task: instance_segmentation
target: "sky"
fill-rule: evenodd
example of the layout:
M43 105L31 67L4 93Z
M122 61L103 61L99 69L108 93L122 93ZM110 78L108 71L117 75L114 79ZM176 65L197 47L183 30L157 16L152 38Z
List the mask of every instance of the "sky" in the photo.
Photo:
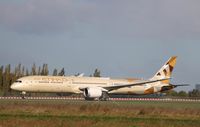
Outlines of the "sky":
M94 68L100 68L102 76L119 78L132 77L148 79L153 76L162 65L168 60L170 56L178 56L177 64L174 71L173 76L172 83L177 84L188 83L192 86L179 88L176 90L192 90L196 83L200 83L199 73L200 57L200 12L200 0L108 0L8 0L0 0L0 65L12 64L13 69L19 62L30 69L33 63L40 67L43 63L47 63L52 73L54 68L60 69L64 67L67 75L71 75L84 72L87 76L94 72Z

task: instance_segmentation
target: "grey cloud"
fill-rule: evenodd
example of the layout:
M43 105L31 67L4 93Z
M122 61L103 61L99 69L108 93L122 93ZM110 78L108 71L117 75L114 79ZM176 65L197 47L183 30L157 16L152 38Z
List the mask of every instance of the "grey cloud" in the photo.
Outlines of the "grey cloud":
M59 0L46 0L38 1L30 0L24 2L20 4L13 5L10 3L0 5L0 25L7 27L14 31L24 33L32 33L36 34L47 33L56 33L73 31L76 32L77 30L75 28L77 24L80 25L80 29L84 26L92 27L96 26L92 29L96 29L112 36L131 36L137 38L162 38L166 39L183 37L184 38L199 38L200 30L200 16L199 14L200 10L199 6L200 2L196 0L191 1L185 0L169 0L159 1L161 0L139 1L130 0L124 1L115 0L107 1L87 1Z
M12 30L16 32L25 33L34 33L36 34L53 32L54 33L59 32L69 31L76 21L77 20L82 20L78 18L81 17L84 12L84 8L79 8L79 4L77 8L75 4L75 3L71 1L59 0L55 1L53 0L49 0L37 1L31 0L29 1L25 1L24 3L20 4L15 4L15 5L7 3L4 5L0 5L0 25L1 25ZM76 13L79 12L81 13Z
M156 0L151 1L129 2L130 3L123 2L120 6L124 8L119 8L119 6L115 9L118 16L117 16L112 17L110 14L111 18L113 18L112 23L108 24L107 29L110 29L109 33L112 33L112 28L116 29L120 31L126 31L125 34L138 38L158 38L171 39L183 38L187 39L196 38L194 39L199 38L200 30L200 19L199 10L200 12L199 6L198 8L200 2L198 1L192 1L194 2L189 1L177 0L173 1L169 0L162 1ZM127 6L123 6L123 4L126 4ZM112 7L110 10L113 9Z

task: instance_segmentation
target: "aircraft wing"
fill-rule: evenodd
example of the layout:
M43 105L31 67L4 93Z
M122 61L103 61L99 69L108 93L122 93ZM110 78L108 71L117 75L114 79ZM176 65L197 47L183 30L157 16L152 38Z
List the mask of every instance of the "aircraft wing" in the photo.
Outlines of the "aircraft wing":
M130 84L116 85L108 86L104 86L103 88L109 91L115 90L121 88L134 86L141 85L149 83L152 83L161 81L171 79L169 78L162 78L164 79L150 80L144 81L140 81Z

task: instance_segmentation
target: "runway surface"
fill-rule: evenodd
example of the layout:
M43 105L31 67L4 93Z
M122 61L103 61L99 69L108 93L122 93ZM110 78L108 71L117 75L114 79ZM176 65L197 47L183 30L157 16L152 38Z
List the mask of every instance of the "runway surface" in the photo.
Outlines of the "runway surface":
M170 102L200 102L200 99L180 99L164 98L109 98L110 101L155 101ZM70 97L27 97L24 99L29 100L67 100L80 101L84 100L84 98ZM0 97L1 100L19 100L23 98L20 97Z

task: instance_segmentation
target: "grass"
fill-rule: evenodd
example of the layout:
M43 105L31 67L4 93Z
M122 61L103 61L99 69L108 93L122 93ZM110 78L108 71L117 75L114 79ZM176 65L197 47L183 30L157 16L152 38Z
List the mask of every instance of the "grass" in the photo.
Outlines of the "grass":
M62 100L0 100L0 127L8 126L11 127L28 127L32 126L37 127L43 126L62 127L78 127L82 126L103 127L101 126L108 127L114 126L117 127L125 126L126 127L152 127L150 126L159 127L186 127L190 126L195 127L199 127L200 123L200 103L194 102L162 102L130 101L125 101L121 102L117 101L99 102L74 101Z

